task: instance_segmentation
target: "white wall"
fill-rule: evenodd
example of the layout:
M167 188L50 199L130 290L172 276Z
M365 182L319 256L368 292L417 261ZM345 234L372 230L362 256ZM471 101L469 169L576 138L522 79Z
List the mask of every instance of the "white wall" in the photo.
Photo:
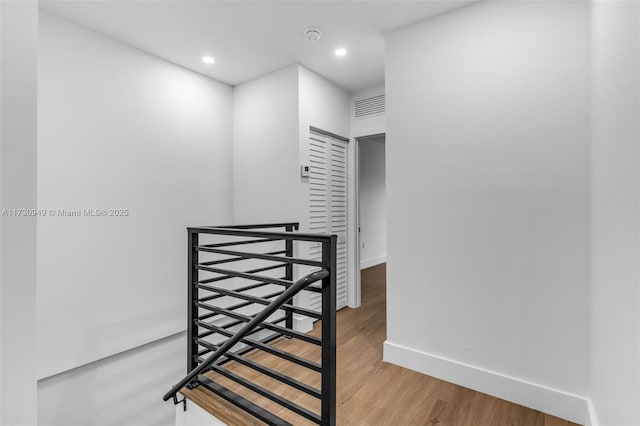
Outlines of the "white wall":
M231 221L232 88L183 69L115 41L46 14L41 14L39 56L38 207L44 209L121 208L130 210L127 217L43 217L38 219L38 374L41 379L57 374L54 378L39 381L40 415L43 423L72 424L110 423L117 414L105 400L115 399L121 385L118 410L130 414L132 424L155 424L158 418L171 419L174 411L160 400L163 392L184 373L185 357L163 339L154 346L159 353L150 356L140 346L179 333L186 328L186 225L227 223ZM76 408L78 395L61 407L57 395L63 395L76 385L90 409ZM138 398L130 395L132 383L149 385L148 396ZM140 410L141 400L150 401L154 394L153 410ZM101 359L105 360L75 371L70 369ZM81 377L90 377L91 386L80 385ZM136 347L121 357L109 357Z
M299 221L304 211L301 202L303 190L300 180L298 144L298 65L293 65L259 78L234 87L233 120L234 124L233 163L233 215L234 223L263 223Z
M36 316L35 302L36 282L36 220L34 215L26 216L12 214L10 209L36 209L37 83L37 43L38 25L37 2L25 1L21 2L0 2L0 87L1 97L0 120L0 207L3 211L0 220L0 425L32 425L37 423L36 410L35 354Z
M593 86L592 109L592 245L592 360L591 364L592 390L591 395L599 424L605 426L640 425L640 271L638 267L640 256L640 121L640 8L637 2L597 1L592 4L592 82Z
M234 114L233 179L234 223L257 223L291 221L300 221L303 230L307 223L308 205L307 191L308 179L300 176L300 165L307 161L309 126L313 126L342 135L349 135L348 94L331 83L299 65L293 65L234 87Z
M186 341L185 332L118 354L42 380L38 384L38 424L42 426L64 426L110 425L114 426L135 425L174 425L175 410L173 402L162 402L162 396L185 374L186 360Z
M359 150L359 195L360 237L360 254L361 269L376 265L386 261L386 216L385 185L385 140L384 136L360 140Z
M585 421L589 379L589 77L589 39L588 4L576 2L482 2L389 34L386 46L387 145L388 337L385 347L385 359L438 377L576 421Z
M350 129L350 97L347 92L324 78L304 67L299 66L300 119L300 141L305 150L308 146L309 127L313 126L343 137L348 138Z

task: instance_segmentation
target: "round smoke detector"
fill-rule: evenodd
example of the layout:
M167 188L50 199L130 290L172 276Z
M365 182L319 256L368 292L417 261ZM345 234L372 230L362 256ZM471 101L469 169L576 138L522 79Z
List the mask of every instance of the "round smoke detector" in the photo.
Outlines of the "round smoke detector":
M305 37L308 41L313 42L317 41L321 38L321 34L320 30L316 29L307 29L304 33Z

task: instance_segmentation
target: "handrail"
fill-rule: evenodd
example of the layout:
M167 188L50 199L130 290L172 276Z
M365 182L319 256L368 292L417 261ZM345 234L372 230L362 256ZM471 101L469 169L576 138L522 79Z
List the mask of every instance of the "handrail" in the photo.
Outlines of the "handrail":
M325 269L313 272L300 279L290 286L270 304L265 309L259 313L241 329L189 373L167 393L163 396L163 400L166 401L175 396L183 387L189 383L218 359L223 356L232 347L238 343L250 333L255 328L267 318L280 308L305 287L329 276L329 271Z
M313 242L320 242L329 236L327 235L310 233L290 232L284 233L280 232L247 230L240 228L214 227L208 227L188 227L187 230L191 232L196 232L204 234L211 234L235 236L263 238L275 238L279 240L295 240Z
M258 224L232 225L220 226L215 226L215 228L223 228L244 229L249 229L272 228L277 228L292 227L298 230L299 226L299 222L278 222L280 223Z

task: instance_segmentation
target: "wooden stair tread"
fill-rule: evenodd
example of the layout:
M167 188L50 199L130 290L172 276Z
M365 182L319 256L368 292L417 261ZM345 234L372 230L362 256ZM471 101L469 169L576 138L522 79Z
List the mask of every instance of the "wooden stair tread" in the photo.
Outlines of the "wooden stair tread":
M239 409L233 404L201 387L191 389L184 388L179 392L189 400L196 404L229 426L242 426L265 425L265 423L257 419L245 411Z
M285 397L289 400L315 413L320 413L320 399L304 393L244 365L232 360L223 365L224 368L269 390ZM184 389L182 393L213 415L229 425L264 424L238 409L236 406L220 397L198 387L192 390ZM270 400L213 371L208 371L205 376L230 390L275 414L284 420L297 425L313 425L314 423ZM243 355L249 359L319 389L321 377L319 373L258 350L255 350ZM316 362L320 362L320 351L318 347L295 339L279 338L269 344L282 349L294 353ZM321 323L316 323L315 328L308 334L319 335L321 330ZM234 411L241 411L246 416L234 417ZM254 423L246 423L248 415ZM207 401L207 395L211 395L212 401Z

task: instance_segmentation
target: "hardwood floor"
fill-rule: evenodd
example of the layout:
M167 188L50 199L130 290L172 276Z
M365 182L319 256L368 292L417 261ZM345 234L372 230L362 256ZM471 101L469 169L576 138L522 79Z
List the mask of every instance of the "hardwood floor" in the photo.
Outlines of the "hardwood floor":
M555 417L390 364L382 362L382 345L386 337L386 270L383 264L362 271L362 306L357 309L346 308L338 312L337 343L337 425L381 425L496 426L570 426L575 424ZM200 389L182 391L185 395L229 425L257 425L262 423L223 400ZM315 412L319 412L319 404L317 400L239 364L228 363L229 370L272 390ZM244 389L217 373L208 373L210 377L226 387L230 388L296 425L313 424L307 420L252 392ZM256 350L247 357L319 388L320 375ZM320 354L318 348L294 339L279 339L274 345L317 361ZM318 334L321 326L317 325L311 333Z

